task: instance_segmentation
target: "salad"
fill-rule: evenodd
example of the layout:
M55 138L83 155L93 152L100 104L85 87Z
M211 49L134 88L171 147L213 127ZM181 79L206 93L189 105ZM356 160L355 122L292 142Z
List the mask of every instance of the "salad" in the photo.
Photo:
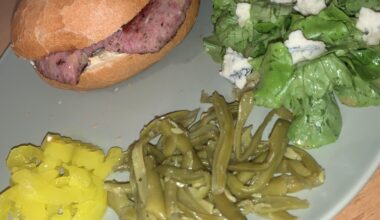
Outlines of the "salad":
M336 141L340 134L342 126L342 116L337 102L354 107L376 106L380 104L380 3L376 0L225 0L213 0L213 8L212 21L214 25L214 34L204 39L204 48L216 62L222 63L222 69L220 74L228 79L241 91L253 90L254 96L254 101L257 105L269 108L278 108L282 106L293 112L295 119L289 129L288 135L291 142L299 146L308 147L319 147Z

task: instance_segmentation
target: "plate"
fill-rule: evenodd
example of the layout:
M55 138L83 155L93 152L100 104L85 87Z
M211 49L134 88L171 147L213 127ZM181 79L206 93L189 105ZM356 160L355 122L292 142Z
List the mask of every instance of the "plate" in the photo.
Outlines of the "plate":
M218 91L231 101L232 85L218 75L219 68L202 49L202 38L210 34L212 30L210 18L212 9L211 1L202 1L199 17L195 26L186 39L165 58L160 62L128 81L106 89L90 92L76 92L55 89L41 81L28 62L18 59L9 48L0 61L0 188L4 189L8 184L9 174L5 164L6 157L11 147L24 143L39 144L47 132L54 132L99 145L106 149L115 145L125 147L138 137L139 130L155 116L174 110L185 109L194 109L202 106L199 101L202 89L208 92ZM311 205L310 209L292 212L302 219L331 219L349 202L368 180L380 162L380 137L378 133L380 126L379 108L350 108L340 105L344 124L340 138L335 144L309 151L326 170L326 183L321 187L297 194L301 197L308 199ZM262 119L267 110L255 107L253 121ZM116 219L112 212L108 212L105 219Z

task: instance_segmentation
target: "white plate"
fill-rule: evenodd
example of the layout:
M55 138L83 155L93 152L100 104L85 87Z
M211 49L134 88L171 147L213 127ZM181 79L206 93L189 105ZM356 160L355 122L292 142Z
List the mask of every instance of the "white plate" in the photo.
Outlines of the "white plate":
M231 85L218 75L219 65L212 62L211 58L202 50L202 37L209 35L212 29L210 19L212 7L210 1L202 1L200 15L196 24L192 31L183 43L172 51L166 58L146 71L126 82L110 88L92 92L84 92L80 93L55 89L42 82L36 74L29 63L16 58L11 50L6 51L0 62L0 189L5 188L8 184L9 173L5 165L6 157L11 147L24 143L30 143L39 144L47 132L57 132L67 136L94 143L105 148L116 145L125 147L138 137L139 130L155 116L171 111L181 109L194 109L200 106L200 94L203 89L209 92L216 90L231 99ZM378 133L380 126L379 108L349 108L342 106L341 110L344 124L341 136L337 143L315 150L310 151L326 170L326 182L322 187L298 194L310 201L311 207L306 210L294 212L300 219L315 220L331 219L348 203L367 181L380 162L380 137ZM257 119L265 115L266 110L257 107L254 112ZM108 214L105 219L112 219L112 215Z

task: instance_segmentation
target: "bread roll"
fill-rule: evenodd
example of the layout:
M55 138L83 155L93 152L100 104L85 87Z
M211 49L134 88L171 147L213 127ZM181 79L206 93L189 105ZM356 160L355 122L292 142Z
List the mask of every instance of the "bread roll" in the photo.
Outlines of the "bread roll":
M20 4L14 15L12 26L12 45L13 49L17 55L26 59L36 60L45 56L52 52L86 48L87 47L106 38L116 31L124 24L133 19L146 5L150 1L146 0L94 0L90 1L86 0L71 0L73 4L60 3L64 1L58 0L49 0L44 1L28 0L23 0ZM45 81L51 85L58 88L74 90L88 90L107 87L127 79L135 75L158 61L183 40L194 24L199 10L199 0L191 0L191 3L186 13L186 18L174 37L160 50L154 53L138 54L121 54L106 52L91 58L91 63L84 71L80 77L79 83L75 85L64 84L47 78L37 71L39 76ZM39 12L41 9L43 13Z

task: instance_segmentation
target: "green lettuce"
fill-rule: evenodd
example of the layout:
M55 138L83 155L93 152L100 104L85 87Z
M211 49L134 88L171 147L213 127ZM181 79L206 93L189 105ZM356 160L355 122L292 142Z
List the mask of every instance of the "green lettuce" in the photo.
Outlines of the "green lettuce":
M288 83L290 78L293 74L293 70L292 59L290 54L284 44L280 43L275 43L270 45L267 52L264 57L261 64L259 71L261 77L260 82L257 89L255 93L255 102L257 105L264 106L270 108L280 108L283 104L283 99L286 94L284 91L287 83Z
M361 7L371 8L373 10L380 10L380 5L378 0L335 0L336 4L341 8L348 14L350 15L354 15L360 11Z
M355 21L351 18L346 15L343 11L338 8L333 4L332 4L317 15L304 18L300 18L296 20L294 20L289 30L289 32L296 30L302 30L306 38L313 40L317 40L322 41L327 44L328 47L337 46L344 46L344 48L357 48L365 43L361 41L362 37L362 33L359 30L355 28Z
M308 99L302 99L307 102L302 104L306 107L301 113L297 115L290 127L288 135L290 140L295 144L300 146L311 147L319 147L336 141L340 134L341 129L342 125L342 119L340 111L334 96L332 92L326 93L323 97L315 99L312 96Z
M271 108L276 108L284 106L295 114L295 120L292 124L289 134L289 137L292 142L298 145L310 147L318 147L336 141L339 136L342 124L340 111L336 103L334 94L336 94L340 101L345 104L352 106L359 106L380 105L380 89L351 71L343 61L333 53L327 54L319 58L293 66L290 54L285 46L281 43L276 43L269 46L261 64L259 73L261 74L260 82L255 92L255 104Z
M211 36L204 39L204 46L206 50L216 62L222 62L226 48L230 47L247 57L251 57L250 61L255 71L259 73L260 80L254 91L254 104L270 108L277 108L283 106L292 111L295 117L288 134L291 141L295 144L305 147L319 147L336 141L339 136L342 125L342 117L337 104L337 100L346 105L357 107L380 105L380 46L368 46L362 39L363 33L356 28L357 14L362 6L376 10L380 10L379 0L332 0L326 1L328 7L317 15L303 16L293 9L294 4L280 4L272 3L268 0L213 0L213 10L212 21L214 25L214 32ZM291 54L283 43L291 32L297 30L301 30L307 39L322 41L326 44L327 52L315 59L293 64ZM251 6L251 18L243 27L239 26L235 13L236 7L239 2L249 2Z
M219 0L213 0L213 8L212 21L214 25L214 34L204 39L204 46L206 50L216 62L221 62L222 58L225 48L230 47L234 50L239 52L248 57L255 57L262 56L266 51L267 47L271 42L282 39L285 35L287 29L291 23L291 19L292 5L284 5L274 4L266 0L251 1L251 19L242 27L238 25L237 15L235 15L236 3L247 1Z

